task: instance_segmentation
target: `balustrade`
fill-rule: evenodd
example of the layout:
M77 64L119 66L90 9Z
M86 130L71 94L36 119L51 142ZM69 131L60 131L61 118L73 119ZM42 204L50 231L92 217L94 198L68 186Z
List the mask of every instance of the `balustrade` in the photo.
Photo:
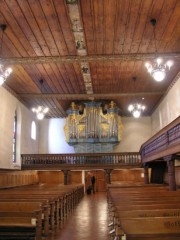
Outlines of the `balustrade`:
M171 154L179 154L180 152L180 117L178 117L178 118L164 128L142 145L140 151L143 163L144 162L155 160Z
M136 152L131 152L133 153L113 153L83 154L22 154L22 169L37 169L45 167L47 168L53 166L59 168L66 166L69 167L74 168L77 166L101 166L102 168L105 166L111 165L116 166L115 168L125 165L131 165L140 166L141 164L141 158L140 154Z

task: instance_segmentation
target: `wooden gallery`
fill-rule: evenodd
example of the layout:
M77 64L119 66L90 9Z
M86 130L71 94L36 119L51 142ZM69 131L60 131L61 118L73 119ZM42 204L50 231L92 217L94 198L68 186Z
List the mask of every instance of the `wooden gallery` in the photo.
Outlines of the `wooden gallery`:
M180 235L180 40L180 0L9 0L0 0L0 163L0 240L151 240L180 240Z

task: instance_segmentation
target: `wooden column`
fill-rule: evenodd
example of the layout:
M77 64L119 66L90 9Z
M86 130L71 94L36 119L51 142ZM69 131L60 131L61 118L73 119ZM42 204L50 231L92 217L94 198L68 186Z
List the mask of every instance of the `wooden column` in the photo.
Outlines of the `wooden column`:
M68 185L69 183L69 174L70 170L62 170L64 174L64 185Z
M169 156L164 157L164 159L167 163L168 168L168 172L169 186L169 190L172 191L176 191L176 187L175 172L175 164L174 166L175 160L174 162L174 157L173 155L169 155Z
M112 169L104 169L106 177L106 182L107 184L111 184L111 180L110 175L112 171Z
M149 172L148 169L149 171L149 166L150 165L146 164L144 166L144 182L145 184L149 184Z

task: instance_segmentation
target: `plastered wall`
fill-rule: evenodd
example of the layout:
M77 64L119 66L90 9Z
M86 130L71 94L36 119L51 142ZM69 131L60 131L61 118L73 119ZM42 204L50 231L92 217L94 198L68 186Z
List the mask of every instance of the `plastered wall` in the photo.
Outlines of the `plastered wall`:
M153 135L163 128L179 116L180 116L180 78L179 78L176 83L175 83L167 94L156 109L155 110L152 115L152 135Z
M151 137L151 117L144 117L137 119L132 118L134 117L125 118L121 118L123 126L123 133L122 140L119 144L115 146L114 151L117 152L135 152L139 151L141 145L147 140ZM40 134L39 151L41 153L74 153L74 148L68 145L65 140L64 127L65 123L65 119L51 119L49 120L47 119L40 122L40 131L39 136Z
M1 114L0 121L0 168L5 169L20 169L21 161L21 153L38 153L38 121L37 124L37 140L31 140L31 124L33 120L36 122L35 117L31 111L30 111L11 94L5 89L2 86L0 89L0 94L1 98L0 103ZM17 142L16 163L12 163L13 145L13 127L15 111L17 111L17 117L18 121L17 128Z

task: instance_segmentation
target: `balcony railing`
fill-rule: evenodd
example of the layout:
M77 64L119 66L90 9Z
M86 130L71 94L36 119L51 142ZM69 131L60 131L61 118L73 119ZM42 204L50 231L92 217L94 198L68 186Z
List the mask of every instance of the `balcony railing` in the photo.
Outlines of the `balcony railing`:
M44 169L60 169L69 168L73 169L99 167L103 168L107 167L108 168L112 167L113 169L115 168L119 168L125 166L136 166L136 167L141 165L141 157L139 153L135 152L130 152L132 153L102 153L68 154L22 154L22 169L39 169L43 170Z
M179 154L180 152L180 117L178 117L178 118L161 130L155 135L142 145L140 151L143 163L144 162L155 160L166 156L172 154Z

